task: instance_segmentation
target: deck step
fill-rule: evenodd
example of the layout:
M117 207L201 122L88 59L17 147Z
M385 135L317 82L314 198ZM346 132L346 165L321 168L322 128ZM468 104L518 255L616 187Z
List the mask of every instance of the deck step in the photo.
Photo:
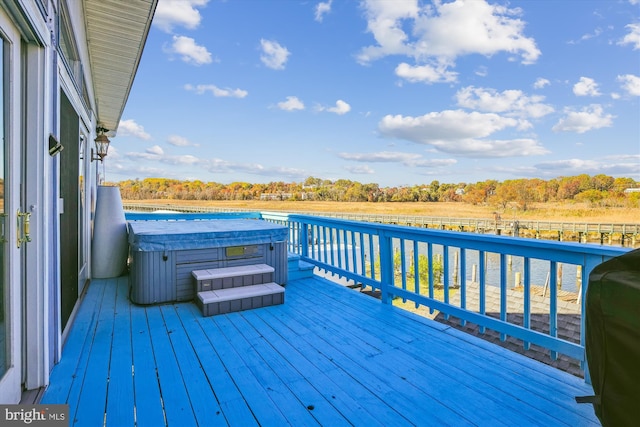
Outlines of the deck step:
M290 281L313 277L315 265L302 261L300 255L294 253L288 252L288 280Z
M291 280L296 280L313 277L315 265L311 264L304 261L299 261L297 268L292 269L290 268L288 272L288 280L293 281Z
M195 281L196 287L196 292L242 287L271 282L275 271L274 267L264 264L251 264L253 265L235 266L204 270L196 270L192 271L192 275Z
M231 288L198 292L196 302L204 316L209 316L275 305L284 303L284 288L273 282Z

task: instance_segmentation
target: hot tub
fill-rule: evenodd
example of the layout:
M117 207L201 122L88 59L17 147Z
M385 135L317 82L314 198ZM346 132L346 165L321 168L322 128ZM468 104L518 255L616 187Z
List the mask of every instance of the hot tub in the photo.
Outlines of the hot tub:
M188 220L128 221L129 261L130 270L129 281L131 290L130 297L133 303L148 304L191 300L196 296L191 271L198 270L263 263L274 267L274 282L283 285L287 282L287 227L261 220L236 219Z

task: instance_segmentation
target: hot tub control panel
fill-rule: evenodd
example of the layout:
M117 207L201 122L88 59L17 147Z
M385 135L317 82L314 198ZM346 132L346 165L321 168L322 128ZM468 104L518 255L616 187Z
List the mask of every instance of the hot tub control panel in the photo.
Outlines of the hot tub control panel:
M258 245L250 245L248 246L233 246L225 248L225 254L227 258L237 257L241 257L254 255L258 255L259 252Z

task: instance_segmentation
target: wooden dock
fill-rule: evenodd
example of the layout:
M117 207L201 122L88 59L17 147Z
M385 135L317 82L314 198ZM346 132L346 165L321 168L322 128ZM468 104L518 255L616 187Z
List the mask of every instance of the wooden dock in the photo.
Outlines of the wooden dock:
M67 340L60 363L54 367L50 383L41 403L69 403L72 426L211 426L216 425L369 426L440 425L599 426L591 406L575 404L574 396L593 394L591 387L576 377L431 320L407 312L316 276L291 282L286 286L287 301L282 305L204 318L192 302L141 307L128 302L128 277L93 280L88 287Z

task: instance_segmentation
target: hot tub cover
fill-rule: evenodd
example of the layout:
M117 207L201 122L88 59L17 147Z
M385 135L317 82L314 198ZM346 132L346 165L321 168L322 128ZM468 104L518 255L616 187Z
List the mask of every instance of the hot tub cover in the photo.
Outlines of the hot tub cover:
M192 249L200 249L281 242L286 241L288 232L287 227L262 220L229 219L221 220L194 220L172 221L165 220L155 221L128 221L128 227L129 235L128 240L131 251L162 251Z

